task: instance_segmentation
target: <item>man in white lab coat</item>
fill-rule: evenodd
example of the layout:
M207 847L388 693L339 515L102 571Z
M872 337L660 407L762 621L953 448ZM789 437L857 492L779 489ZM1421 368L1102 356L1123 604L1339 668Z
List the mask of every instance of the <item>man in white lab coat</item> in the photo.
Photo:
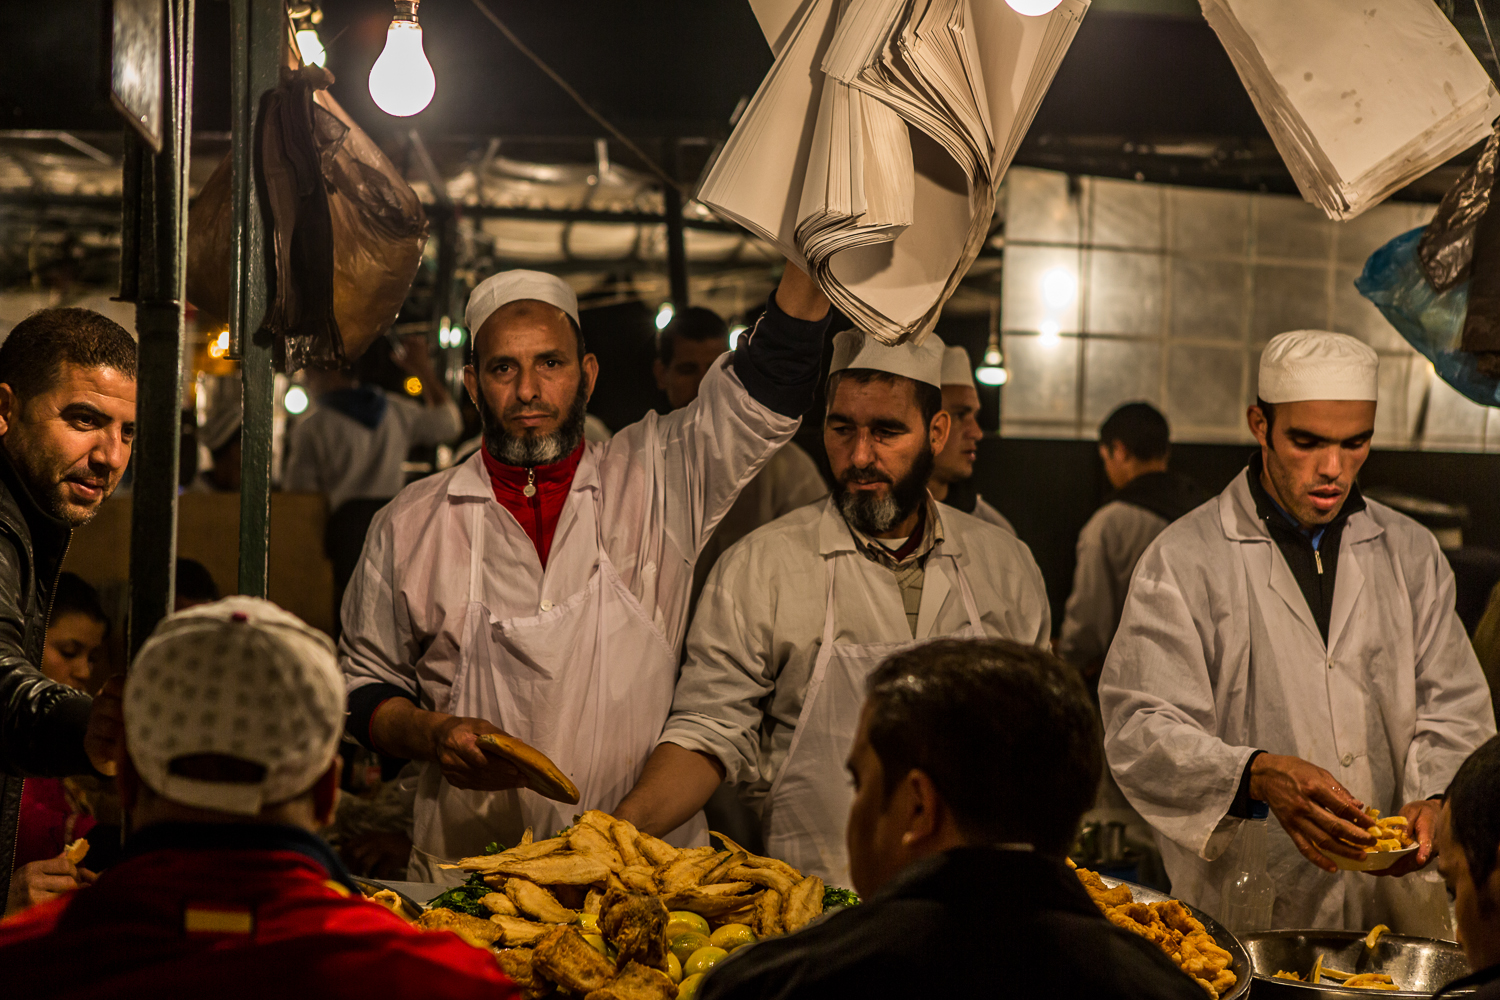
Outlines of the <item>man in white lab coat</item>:
M633 785L667 718L680 659L694 560L741 488L790 437L813 398L829 303L806 275L790 265L753 335L717 362L693 404L664 418L651 414L601 445L584 441L584 408L598 373L597 360L585 350L574 293L557 277L530 271L508 271L481 282L470 297L465 318L473 336L465 383L485 423L485 447L458 467L411 485L377 516L344 603L341 658L350 689L349 733L375 751L423 762L416 797L412 878L452 880L435 864L480 852L491 841L515 844L527 826L545 837L585 808L611 808ZM526 788L514 767L479 748L479 735L508 732L547 754L581 791L576 807L547 799ZM705 835L702 819L689 816L676 837L683 842Z
M1261 450L1222 495L1167 527L1141 559L1099 685L1109 766L1124 793L1155 830L1175 895L1212 912L1221 912L1223 886L1242 866L1237 831L1255 802L1266 803L1279 821L1270 828L1268 871L1276 887L1272 927L1364 928L1383 921L1399 929L1428 882L1338 871L1328 854L1357 860L1371 843L1363 808L1405 815L1420 848L1387 873L1401 876L1429 862L1442 792L1464 758L1496 731L1486 685L1454 607L1454 578L1432 534L1409 518L1362 496L1354 479L1367 456L1374 427L1378 358L1371 349L1346 335L1299 330L1273 338L1261 357L1258 401L1247 417Z
M983 431L978 422L980 404L967 351L962 346L947 346L944 351L941 384L943 408L950 416L951 429L947 443L936 456L929 489L935 500L1015 534L1014 528L1002 514L978 494L971 480Z
M939 637L1002 637L1040 646L1049 636L1050 620L1042 577L1028 550L1010 533L932 501L926 489L935 455L945 443L951 421L940 405L941 342L931 336L920 345L886 346L854 330L836 337L823 436L835 480L834 493L746 536L719 560L701 595L669 721L640 781L616 812L652 832L670 829L695 813L725 779L735 784L763 819L767 852L837 885L850 885L843 835L852 795L843 767L856 728L868 675L890 654Z

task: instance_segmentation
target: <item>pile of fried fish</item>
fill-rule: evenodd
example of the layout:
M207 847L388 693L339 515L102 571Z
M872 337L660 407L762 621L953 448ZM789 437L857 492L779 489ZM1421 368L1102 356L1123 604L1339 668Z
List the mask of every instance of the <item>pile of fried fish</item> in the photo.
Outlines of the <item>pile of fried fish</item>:
M1128 885L1109 887L1096 872L1077 867L1076 874L1088 894L1110 922L1153 942L1185 972L1201 985L1213 1000L1217 1000L1236 985L1237 975L1229 968L1232 958L1229 952L1218 945L1202 924L1178 900L1150 903L1136 902Z
M712 834L724 847L677 848L599 810L589 810L569 828L546 840L532 841L529 830L520 845L495 854L466 858L449 867L480 874L492 891L477 898L489 920L441 907L426 911L415 923L423 928L452 930L475 946L497 948L500 962L528 998L546 997L559 989L593 1000L672 1000L677 991L668 975L666 931L669 910L697 912L713 925L746 924L761 938L796 931L823 912L824 884L820 878L806 877L783 861L752 854L721 834ZM608 958L585 938L585 926L595 925L616 956Z

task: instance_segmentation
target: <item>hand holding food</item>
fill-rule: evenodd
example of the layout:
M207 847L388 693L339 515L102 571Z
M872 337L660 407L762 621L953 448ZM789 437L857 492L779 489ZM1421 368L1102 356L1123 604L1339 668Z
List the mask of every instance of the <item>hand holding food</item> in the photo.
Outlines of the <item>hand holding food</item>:
M502 733L483 733L476 740L482 751L508 761L525 776L527 787L549 799L575 804L579 801L579 791L572 781L544 754L520 740Z
M456 788L493 791L528 786L528 775L508 757L484 752L479 743L481 736L506 736L491 723L482 719L447 716L435 725L430 736L432 758L439 763L444 779Z
M1266 802L1301 854L1318 867L1336 873L1337 867L1326 855L1337 855L1358 861L1375 839L1364 829L1372 824L1363 807L1327 770L1296 757L1262 753L1254 758L1251 768L1250 794L1255 799Z
M1397 816L1389 817L1390 821L1406 820L1404 846L1416 843L1418 850L1385 869L1371 873L1376 875L1399 877L1421 868L1428 864L1436 852L1435 841L1438 818L1441 812L1441 801L1425 799L1406 804Z

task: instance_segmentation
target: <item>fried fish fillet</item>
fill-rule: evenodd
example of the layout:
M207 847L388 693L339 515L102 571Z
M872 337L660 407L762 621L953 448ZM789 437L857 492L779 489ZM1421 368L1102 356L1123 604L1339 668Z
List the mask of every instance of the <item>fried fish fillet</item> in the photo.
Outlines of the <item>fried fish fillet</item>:
M490 916L490 923L499 929L499 939L506 945L512 947L522 947L534 945L554 929L557 925L533 922L520 917L497 914Z
M631 865L623 868L618 874L620 880L630 891L648 894L656 893L658 889L655 878L656 869L647 865Z
M591 809L586 811L578 817L575 827L580 824L589 825L605 835L609 834L611 826L615 821L614 817L600 810Z
M90 844L88 840L79 837L65 846L63 853L67 860L76 866L82 862L90 849Z
M672 894L661 896L663 904L670 910L685 910L699 914L711 920L717 919L758 901L759 893L735 896L719 896L708 894L694 887L690 887ZM822 890L818 890L818 901L821 907Z
M756 904L757 913L756 930L759 937L763 938L781 935L784 931L781 915L785 897L782 893L774 889L766 889L760 896Z
M519 912L515 904L504 891L495 891L479 898L479 903L493 915L518 916Z
M611 891L605 898L599 923L603 936L618 949L620 963L634 961L646 966L664 971L667 967L665 929L669 919L668 912L660 897L656 896Z
M455 864L439 864L438 867L444 869L457 869L480 872L488 874L498 871L501 866L511 862L537 859L558 851L566 847L566 840L562 838L551 839L524 844L493 855L484 855L464 858Z
M825 887L822 878L808 877L796 885L787 896L782 915L782 923L787 933L791 933L799 929L822 913Z
M506 884L505 893L520 912L540 922L556 924L563 924L575 922L577 915L575 911L563 906L550 891L523 878L510 878Z
M751 867L745 864L739 864L729 870L727 877L732 880L747 881L775 891L783 897L790 892L795 883L792 879L776 869L768 867Z
M590 885L606 880L611 873L607 865L590 856L569 852L560 852L529 860L508 861L496 866L495 872L511 877L526 879L539 885Z
M592 825L580 822L573 827L567 837L569 848L574 852L585 855L603 863L613 872L619 872L624 865L611 837Z
M710 836L720 841L724 847L731 851L744 851L747 855L747 860L742 864L754 868L772 868L786 876L795 884L803 880L803 874L793 867L782 860L754 854L724 835L715 831L710 831Z
M1346 988L1352 988L1391 991L1396 991L1400 988L1395 983L1390 975L1381 973L1363 973L1351 977L1342 984Z
M639 851L652 866L660 866L668 864L676 860L679 854L679 850L666 842L642 831L637 831L636 844Z
M611 824L610 835L625 866L644 865L648 863L636 844L639 832L632 823L622 820L617 820Z
M552 984L543 977L537 975L534 969L532 949L523 948L508 948L497 952L497 961L506 975L520 987L524 1000L538 1000L552 992Z
M596 889L590 889L586 893L582 911L583 913L592 915L597 917L601 914L604 895L605 894Z
M647 967L635 962L628 962L612 982L587 994L583 1000L675 1000L678 993L677 988L666 974L656 969Z
M704 874L699 881L699 886L707 886L724 880L731 870L741 865L748 857L746 853L742 851L726 852L714 867Z
M414 922L414 926L430 931L447 930L451 931L470 944L476 947L487 948L499 940L503 934L500 928L486 920L442 907L427 910Z
M575 927L556 927L538 943L534 951L533 966L549 979L565 989L575 993L586 994L601 988L614 978L615 970L614 965L586 941Z
M656 872L656 881L661 893L667 895L696 886L703 875L715 866L715 856L703 857L690 855L684 850L675 860L658 868Z

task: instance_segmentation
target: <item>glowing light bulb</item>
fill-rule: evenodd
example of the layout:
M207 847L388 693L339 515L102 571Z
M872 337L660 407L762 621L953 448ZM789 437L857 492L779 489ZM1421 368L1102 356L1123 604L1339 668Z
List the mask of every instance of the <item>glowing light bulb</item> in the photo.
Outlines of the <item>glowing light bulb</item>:
M1044 300L1052 308L1062 308L1072 303L1077 293L1077 279L1071 271L1064 267L1051 268L1041 277L1041 288Z
M675 315L675 311L671 302L664 302L659 308L655 318L655 326L658 331L663 330L670 324Z
M306 390L296 384L287 389L283 402L286 410L291 415L299 415L306 411L309 404L309 399Z
M1007 4L1015 11L1028 16L1039 16L1049 13L1058 6L1061 0L1006 0Z
M227 328L220 332L210 344L208 348L208 352L209 356L215 359L223 359L227 354L230 347L229 332Z
M310 27L301 28L295 32L295 40L304 64L310 66L314 65L322 67L326 65L326 51L316 30Z
M396 14L389 27L385 47L372 68L369 79L370 94L377 106L387 113L399 117L408 117L416 114L428 106L435 92L435 76L423 50L422 31L417 19L418 0L396 0Z
M991 386L1003 386L1008 380L1008 373L1005 368L982 365L975 369L975 377L980 383Z
M421 395L423 390L423 384L419 378L412 376L405 380L404 384L404 388L408 395L415 397Z
M1057 342L1060 336L1060 326L1057 321L1048 319L1041 322L1038 329L1041 341L1049 344Z

